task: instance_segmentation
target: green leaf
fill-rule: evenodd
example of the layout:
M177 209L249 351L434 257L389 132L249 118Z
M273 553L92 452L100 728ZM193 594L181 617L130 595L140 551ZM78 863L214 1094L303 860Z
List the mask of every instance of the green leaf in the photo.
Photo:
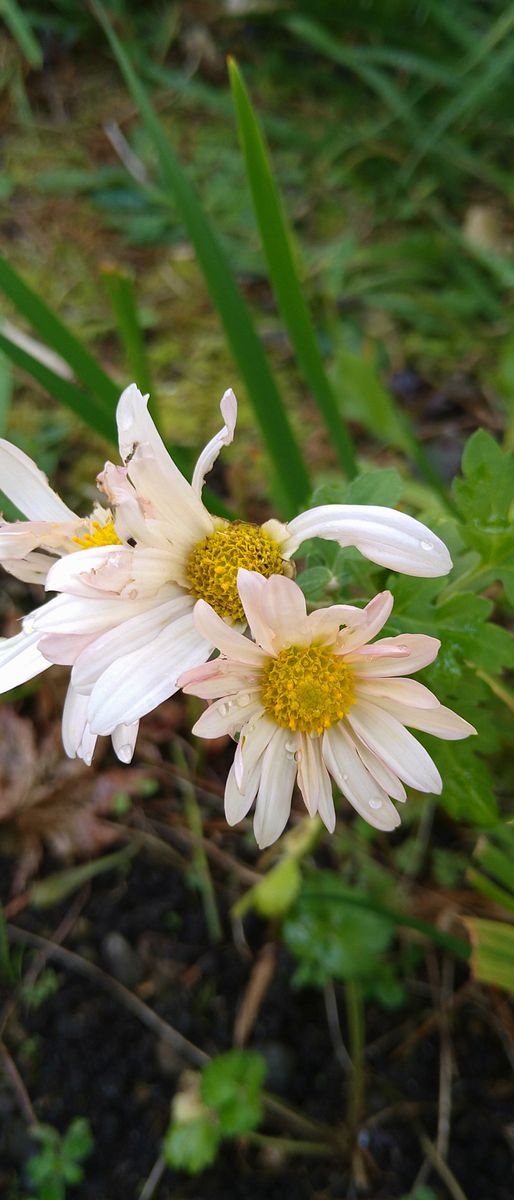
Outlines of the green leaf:
M300 451L291 429L285 408L249 311L233 275L230 262L204 212L197 195L171 145L124 47L114 31L104 6L99 0L93 0L91 6L103 28L132 97L138 108L158 158L163 181L182 217L225 331L264 437L274 468L277 494L281 496L287 516L294 515L305 502L309 493L308 474Z
M351 439L344 425L336 397L325 368L297 270L298 252L293 243L293 235L272 170L268 148L235 59L229 58L229 74L247 175L270 277L277 301L299 362L325 423L331 442L337 453L343 470L351 478L356 472L356 459Z
M458 744L433 738L429 743L429 751L441 774L443 782L443 789L439 799L440 803L454 820L483 827L491 827L498 819L498 809L494 791L494 782L490 771L485 761L478 754L474 744L480 739L471 738ZM478 726L481 722L476 717Z
M163 1142L163 1155L167 1165L178 1170L183 1170L191 1174L198 1174L215 1161L220 1141L220 1131L213 1121L210 1112L204 1112L186 1122L172 1122Z
M466 918L464 922L470 934L472 946L471 968L475 977L479 982L501 987L514 995L514 925L501 922L475 918Z
M266 1072L265 1062L261 1055L253 1052L234 1049L214 1059L203 1069L202 1076L201 1093L203 1102L210 1108L216 1110L222 1135L229 1137L245 1133L257 1128L262 1119L262 1087Z
M504 452L492 436L483 428L473 434L466 444L462 460L463 478L455 480L454 491L460 514L485 532L493 535L505 528L514 499L514 455Z
M294 979L299 984L313 984L322 987L332 979L365 981L373 975L377 967L377 957L388 949L394 933L394 926L389 916L362 908L351 906L347 903L346 889L332 871L319 871L306 877L304 886L295 905L286 918L283 930L285 944L300 963Z

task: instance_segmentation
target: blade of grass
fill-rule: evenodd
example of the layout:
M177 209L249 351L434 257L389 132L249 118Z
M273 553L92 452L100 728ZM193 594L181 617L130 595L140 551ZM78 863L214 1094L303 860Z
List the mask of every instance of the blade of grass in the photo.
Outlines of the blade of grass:
M281 497L287 516L297 511L306 500L310 491L308 474L299 448L291 429L285 408L247 306L239 290L228 259L175 152L133 67L130 58L111 25L104 6L99 0L91 0L91 7L104 30L118 65L156 151L163 179L180 213L195 251L212 299L218 312L265 440L274 468L277 494Z
M10 365L5 355L0 354L0 436L5 436L7 425L8 416L12 399L12 374Z
M351 439L341 418L336 397L326 372L296 269L292 230L289 225L273 175L267 147L248 94L235 60L229 58L229 73L245 166L270 276L277 300L299 362L319 408L344 471L351 479L356 473L356 459Z
M0 14L23 55L29 64L35 69L41 69L43 62L43 56L41 48L33 32L27 17L22 11L15 0L0 0Z
M105 288L115 315L118 329L125 351L131 374L143 393L150 393L149 408L154 420L158 422L158 409L153 387L136 300L133 282L129 275L115 266L104 266L101 273Z
M0 288L16 308L31 324L43 340L60 355L94 397L98 408L103 410L106 420L110 422L119 394L118 387L103 370L94 358L51 310L48 306L24 281L7 261L0 255Z
M6 337L0 333L0 350L18 367L27 372L48 391L51 396L73 412L88 426L109 442L115 444L117 439L113 405L111 416L105 411L94 394L82 391L73 383L59 375Z

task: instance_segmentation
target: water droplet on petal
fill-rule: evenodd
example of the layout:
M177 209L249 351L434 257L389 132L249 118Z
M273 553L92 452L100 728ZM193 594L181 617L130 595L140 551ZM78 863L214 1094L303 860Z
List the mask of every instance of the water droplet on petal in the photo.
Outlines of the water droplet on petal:
M238 706L242 708L247 706L250 702L251 697L250 697L249 693L242 692L237 695L236 701Z
M218 706L218 714L223 717L227 716L229 712L229 705L225 703L223 703Z
M349 778L348 774L343 774L342 779L344 783L347 783Z
M300 763L302 759L302 752L301 750L297 750L294 755L294 758L295 762Z
M421 540L419 544L421 549L426 552L433 551L434 547L434 543L425 540Z
M285 743L285 747L286 753L290 754L294 754L296 750L297 746L297 741L289 741Z
M383 803L382 799L375 797L371 797L369 800L369 806L373 809L377 810L381 808Z

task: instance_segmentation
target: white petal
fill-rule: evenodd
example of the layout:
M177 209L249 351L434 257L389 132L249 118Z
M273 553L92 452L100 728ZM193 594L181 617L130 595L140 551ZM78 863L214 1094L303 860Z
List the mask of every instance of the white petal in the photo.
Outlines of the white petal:
M4 558L1 562L2 567L9 573L16 578L24 582L33 583L40 585L44 585L50 568L56 560L50 555L34 551L26 555L25 559L13 558L15 559Z
M225 423L222 428L208 443L198 458L194 471L191 485L194 492L199 496L201 495L206 475L209 473L222 448L230 444L233 440L237 416L237 403L235 395L231 388L224 392L220 405L221 413Z
M117 756L120 761L127 764L131 762L133 755L139 727L139 722L137 721L129 725L123 724L116 727L112 732L111 736L113 748Z
M403 634L395 637L385 638L369 646L365 646L348 656L348 662L360 676L373 677L390 677L414 673L432 662L436 657L441 645L439 640L427 635Z
M290 813L292 796L297 770L297 765L293 756L287 753L286 746L289 736L288 731L277 728L265 751L262 760L262 768L254 821L254 832L258 847L262 849L272 844L281 834L287 822Z
M241 730L241 734L237 747L234 762L235 775L238 786L242 791L246 791L255 768L274 734L277 726L263 714L257 721L247 721Z
M321 738L312 738L308 736L302 736L300 740L298 771L298 785L302 794L309 815L314 817L318 811L331 833L335 830L335 811L333 802L331 781L322 756L322 747Z
M276 651L280 651L282 647L291 645L304 636L307 624L306 617L306 603L304 595L298 585L292 580L284 576L273 575L267 580L262 595L262 611L264 619L274 635L274 643Z
M67 634L42 634L39 639L39 649L49 664L72 666L78 657L91 643L94 639L94 635Z
M407 678L368 678L362 675L357 675L355 685L356 694L377 703L382 703L382 698L418 708L440 708L439 702L433 693L426 687L417 681ZM388 703L383 705L388 708Z
M353 652L370 641L383 628L393 608L393 596L388 590L378 594L368 603L363 611L363 620L357 626L342 631L338 639L338 648L341 653L347 654Z
M213 649L195 630L190 613L186 613L164 628L153 641L151 654L145 645L118 658L102 673L92 690L88 710L91 727L95 733L111 734L118 724L131 724L174 694L177 689L177 678L184 670L205 660Z
M442 789L442 780L435 765L427 752L405 728L403 724L393 716L376 705L360 699L350 710L346 719L365 744L384 761L386 765L406 783L418 790L439 794Z
M45 475L24 452L4 439L0 439L0 489L19 510L31 520L52 522L77 521L77 517L51 488Z
M312 641L319 639L334 641L339 634L342 626L353 627L366 623L366 609L360 609L352 605L335 604L328 607L315 610L308 615L306 625L309 637Z
M59 559L48 573L47 590L54 590L72 595L96 598L99 592L113 596L119 595L131 600L147 596L152 597L165 585L174 589L177 596L183 590L173 583L173 557L169 551L148 547L101 546L82 550Z
M359 756L366 767L380 786L389 796L398 801L405 802L407 795L404 786L397 776L369 749L353 731L352 739L357 749Z
M256 796L260 780L261 773L260 764L255 768L248 780L245 792L240 791L236 781L234 765L232 765L228 776L225 790L224 805L227 823L231 826L235 825L246 816Z
M325 763L339 788L359 814L371 825L383 831L388 831L400 824L400 817L386 793L366 768L360 758L353 742L342 723L338 723L327 730L323 736L323 755Z
M62 736L63 744L66 754L71 758L79 757L90 766L97 739L91 732L87 718L87 698L78 694L71 684L68 688L63 709L62 724Z
M48 668L49 664L47 659L41 653L38 647L39 634L22 631L18 635L5 639L0 639L0 693L4 693L26 682Z
M186 672L178 681L178 685L187 694L192 694L202 699L210 700L219 699L223 696L232 696L238 693L249 694L255 690L259 684L258 673L239 671L235 671L210 673L206 676L200 677L201 668L196 668L191 672ZM215 663L221 661L217 659Z
M260 701L259 692L255 691L253 695L247 692L248 703L243 710L237 703L237 697L223 697L215 703L211 704L201 715L193 727L192 732L198 737L215 738L232 734L241 729L243 721L257 719L263 714L264 709Z
M265 654L255 644L231 627L216 613L212 607L203 600L198 600L194 609L194 620L196 627L206 640L215 646L228 658L239 664L247 664L256 668L262 667L266 660Z
M237 585L240 598L253 639L269 654L274 654L274 631L270 626L264 612L263 601L267 586L267 579L263 576L256 572L239 568L237 576Z
M139 600L125 600L119 597L102 596L100 592L98 598L87 599L62 594L54 598L23 619L24 629L28 632L50 633L67 635L79 632L83 636L98 633L117 625L130 618L146 611L149 606L147 598Z
M450 740L458 740L476 734L476 729L469 723L453 711L439 704L427 710L418 707L412 708L408 705L387 699L383 701L384 707L403 724L416 729L433 734L441 739Z
M305 540L315 537L336 541L341 546L355 546L370 560L388 568L415 576L433 577L447 574L451 570L452 562L445 544L423 524L406 514L390 508L370 505L326 505L308 510L289 522L289 539L284 549L284 556L289 558Z

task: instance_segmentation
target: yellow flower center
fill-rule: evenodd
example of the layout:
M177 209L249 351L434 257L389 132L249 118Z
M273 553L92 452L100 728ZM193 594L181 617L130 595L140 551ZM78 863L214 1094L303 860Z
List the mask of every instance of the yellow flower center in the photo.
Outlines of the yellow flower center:
M237 572L241 568L258 572L267 578L272 575L289 573L289 564L283 560L278 543L266 532L256 525L240 522L233 522L214 531L194 547L187 566L187 580L193 594L209 603L222 618L232 620L243 620L245 616L237 588Z
M353 673L342 657L334 654L329 647L318 644L307 646L292 646L280 651L276 659L272 659L264 670L261 688L261 700L271 718L281 727L294 731L319 734L344 717L354 702L353 683Z
M122 544L120 539L117 534L112 519L108 520L105 524L101 524L96 520L91 519L84 524L88 526L89 532L80 537L75 535L72 540L81 548L87 549L100 546Z

